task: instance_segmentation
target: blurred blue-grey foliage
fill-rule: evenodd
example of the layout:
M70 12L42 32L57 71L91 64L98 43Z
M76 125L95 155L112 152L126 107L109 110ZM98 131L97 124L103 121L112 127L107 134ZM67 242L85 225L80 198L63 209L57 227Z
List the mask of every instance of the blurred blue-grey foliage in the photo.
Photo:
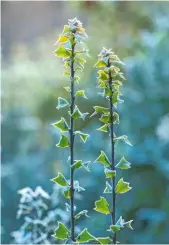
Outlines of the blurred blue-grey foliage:
M105 105L105 101L101 97L96 90L96 72L93 67L102 46L111 47L126 64L125 71L127 79L122 90L124 102L119 108L121 122L116 131L118 135L123 134L127 135L134 146L132 148L123 144L119 144L116 150L116 160L123 156L132 163L132 168L124 173L125 179L131 182L133 190L117 199L117 215L123 215L126 220L134 219L134 231L124 230L118 234L118 238L121 243L169 243L169 115L169 2L95 2L85 1L83 2L2 2L2 127L1 131L2 139L2 195L1 199L2 213L2 243L13 243L11 232L18 230L23 223L16 219L17 210L19 202L18 190L28 186L34 190L38 185L51 195L52 191L52 184L49 179L56 176L58 170L69 176L67 163L68 151L57 149L55 145L59 139L59 132L51 126L52 122L60 119L61 115L67 117L66 109L58 112L56 106L58 96L69 96L62 87L68 84L67 78L62 75L63 69L61 63L52 53L54 49L53 44L68 18L76 16L83 21L89 36L88 46L91 51L91 57L87 62L81 82L77 87L86 89L86 93L89 99L85 101L79 99L78 104L82 111L93 112L93 105ZM107 235L105 227L111 221L106 217L93 211L94 202L103 193L105 180L102 166L93 163L102 148L109 156L110 144L104 133L95 130L100 126L98 118L89 119L84 122L78 121L77 129L83 128L83 131L92 134L85 146L80 140L76 142L76 158L92 162L89 173L80 169L77 178L86 191L76 200L78 211L85 209L89 210L90 219L83 219L78 223L81 229L87 226L90 232L97 236ZM64 201L58 203L58 208L65 210ZM25 13L25 21L20 20ZM13 23L15 28L9 28ZM24 10L22 14L18 11Z

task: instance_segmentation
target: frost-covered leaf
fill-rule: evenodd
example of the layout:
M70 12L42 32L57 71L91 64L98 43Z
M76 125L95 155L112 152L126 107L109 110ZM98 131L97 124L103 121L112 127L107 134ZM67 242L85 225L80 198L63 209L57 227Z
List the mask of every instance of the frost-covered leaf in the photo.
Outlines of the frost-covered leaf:
M105 167L104 171L106 176L106 178L112 178L116 176L116 171L114 170L109 169Z
M131 168L131 163L127 161L123 156L120 161L117 163L116 167L121 169L124 170Z
M98 71L99 76L98 79L103 81L107 81L109 77L107 73L105 71L101 70Z
M108 237L101 237L97 238L97 239L100 244L111 244L112 242L112 240Z
M71 167L74 169L78 169L82 167L82 160L75 160L73 165Z
M107 193L112 194L112 188L110 184L106 181L106 187L103 193Z
M97 129L98 131L107 132L108 132L107 125L105 123L104 125Z
M131 224L132 224L133 220L129 220L131 221L125 222L123 223L124 227L126 227L132 230L133 230L133 228Z
M80 137L84 143L85 143L87 139L89 136L89 134L86 134L80 131L76 131L74 132L75 136L77 134L79 134Z
M67 181L63 175L59 172L57 176L58 177L56 177L50 180L53 182L56 183L61 186L65 187L69 186Z
M77 242L82 243L88 242L92 240L95 240L95 237L90 234L87 229L85 229L77 236L76 240Z
M58 110L65 107L69 105L68 101L65 99L61 97L58 97L58 106L56 107Z
M62 58L66 58L70 57L71 53L65 48L62 46L60 46L55 52L55 53L57 56Z
M70 188L68 188L68 189L64 191L64 196L68 199L72 198L71 197L70 192Z
M110 122L110 114L108 113L109 114L104 114L100 117L102 118L99 118L100 121L106 124L109 124Z
M58 44L65 43L65 42L69 41L70 38L69 37L65 35L61 35L57 41L56 44Z
M74 181L74 189L78 192L85 191L85 189L84 188L80 186L79 181Z
M69 128L67 123L65 119L62 117L61 120L56 122L52 124L53 126L58 128L63 132L67 132Z
M94 111L95 109L94 113L89 117L91 117L97 114L97 113L101 113L105 114L109 113L109 108L102 107L98 106L94 106Z
M104 152L102 150L101 153L97 159L96 158L95 162L99 162L103 164L104 166L109 167L110 167L110 162L108 158Z
M96 211L107 215L108 214L110 213L109 206L109 205L104 197L100 197L100 199L99 200L95 202L95 206L94 210L96 210Z
M75 120L79 118L85 120L86 116L90 113L81 113L77 106L76 106L74 111L72 115L71 115Z
M127 192L131 190L133 188L131 187L130 187L128 182L124 182L122 177L118 182L116 186L115 191L117 194L122 194Z
M123 136L116 137L114 138L114 142L118 142L119 140L123 141L127 144L131 146L132 146L132 145L128 139L129 138L125 135L121 135Z
M55 229L55 234L52 236L55 237L57 239L62 239L63 240L67 239L70 234L70 231L65 227L63 223L59 222L58 221L58 226L56 230Z
M97 68L102 68L107 66L107 65L104 61L100 60L98 60L96 64L93 66Z
M113 113L113 123L115 124L119 124L120 122L118 113L114 112Z
M76 96L82 97L86 99L87 99L86 95L85 94L85 90L80 90L76 92L75 95Z
M61 135L61 136L59 143L55 146L59 147L64 148L71 146L70 145L68 138L64 135Z
M70 92L71 91L69 86L63 88L68 92Z
M88 211L87 210L84 210L80 211L76 216L75 214L75 219L78 219L82 216L90 217L87 215Z

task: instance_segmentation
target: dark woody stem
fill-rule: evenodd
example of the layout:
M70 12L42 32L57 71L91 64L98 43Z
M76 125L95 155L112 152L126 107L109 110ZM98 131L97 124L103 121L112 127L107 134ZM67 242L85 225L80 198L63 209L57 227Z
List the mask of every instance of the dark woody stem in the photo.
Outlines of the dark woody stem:
M109 97L109 101L110 119L110 128L111 146L111 168L114 172L115 168L114 151L114 138L113 131L114 133L113 116L113 94L112 79L112 75L110 70L109 73L109 78L108 82L110 91L111 91L111 95ZM116 209L116 201L115 184L115 177L113 177L112 180L112 207L113 205L112 214L112 224L115 225L116 221L115 211ZM113 233L113 238L112 236L113 242L113 244L116 244L116 233ZM108 67L112 66L111 65L109 60L108 63Z
M72 241L75 241L75 229L74 210L74 170L71 166L73 165L74 161L74 120L72 116L71 116L70 121L70 166L70 186L71 184L70 191L70 198L71 216L71 237ZM75 101L74 82L74 77L75 73L74 69L75 47L74 40L75 42L75 38L73 35L72 46L72 51L71 49L72 54L71 69L71 83L70 98L71 102L70 107L70 111L71 115L72 115L74 111L75 105Z

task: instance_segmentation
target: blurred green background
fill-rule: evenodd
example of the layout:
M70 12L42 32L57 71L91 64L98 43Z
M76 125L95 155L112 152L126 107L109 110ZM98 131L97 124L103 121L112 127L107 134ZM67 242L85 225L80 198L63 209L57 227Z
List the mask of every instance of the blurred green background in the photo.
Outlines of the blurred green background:
M118 240L122 243L169 243L169 2L136 2L132 1L102 2L51 2L14 2L1 2L2 8L2 27L1 31L2 55L2 133L2 196L1 200L2 212L2 243L11 243L11 232L18 229L21 223L15 218L19 201L17 190L28 186L34 189L38 186L42 186L47 193L52 193L52 184L49 179L57 175L57 171L61 171L68 177L68 169L66 161L68 156L68 150L57 149L55 145L59 139L59 132L51 126L52 122L60 119L61 115L67 117L66 109L56 111L57 96L66 97L67 93L62 87L68 85L68 78L63 76L63 68L60 60L53 55L54 47L53 45L67 20L76 17L81 20L89 36L88 42L91 58L88 58L80 83L76 88L84 88L89 99L84 101L79 99L78 104L82 111L93 112L92 105L105 105L105 101L101 98L96 89L96 72L93 66L102 47L111 48L126 63L125 70L126 81L123 90L123 98L125 102L119 106L121 124L117 130L118 134L127 134L134 147L119 144L116 150L116 159L124 155L128 161L132 162L132 168L124 173L124 178L132 183L133 190L117 199L117 216L123 215L126 220L134 219L134 231L124 230L118 234ZM90 232L97 236L109 235L106 230L110 221L108 217L93 211L94 203L103 192L105 185L105 179L102 166L95 164L91 164L91 173L79 170L77 178L81 184L87 191L83 193L83 199L77 202L78 209L89 209L90 219L82 219L78 225L81 229L87 226ZM76 158L93 162L102 148L109 156L110 148L109 140L105 134L96 130L100 125L97 118L89 119L84 122L79 121L78 127L92 135L86 144L76 141ZM61 205L62 209L66 208Z

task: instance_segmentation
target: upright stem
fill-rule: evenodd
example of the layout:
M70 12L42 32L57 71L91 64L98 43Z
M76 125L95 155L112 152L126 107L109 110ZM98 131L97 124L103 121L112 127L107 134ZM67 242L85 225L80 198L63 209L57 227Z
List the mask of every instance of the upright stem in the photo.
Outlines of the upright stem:
M114 138L113 131L114 133L113 116L113 93L112 82L112 78L111 71L109 71L109 79L108 84L109 82L109 88L111 91L111 95L109 96L109 100L110 118L110 128L111 146L111 169L114 170L115 170L114 150ZM116 222L115 210L116 212L116 201L115 184L115 177L113 177L112 180L112 204L113 208L112 213L112 222L114 226ZM113 244L116 244L116 233L113 233ZM108 67L110 67L110 63L108 60Z
M71 215L71 238L74 242L75 240L75 236L74 232L75 230L74 213L74 170L71 166L73 165L74 161L74 120L72 116L70 119L70 165L71 163L70 170L70 183L71 187L70 189L70 193L71 199L70 197ZM74 36L73 38L72 50L72 54L71 69L71 83L70 100L71 100L70 109L71 114L73 114L75 105L75 101L74 84L74 73L75 75L74 66L74 55L75 57L74 50L75 46L74 41Z

